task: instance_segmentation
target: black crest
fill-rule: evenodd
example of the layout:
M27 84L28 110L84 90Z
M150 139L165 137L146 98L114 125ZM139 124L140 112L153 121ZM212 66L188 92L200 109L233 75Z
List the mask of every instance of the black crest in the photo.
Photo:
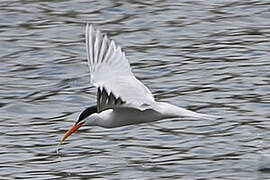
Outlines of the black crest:
M97 112L97 106L93 106L86 108L80 115L78 121L75 123L78 123L82 121L84 119L92 114Z

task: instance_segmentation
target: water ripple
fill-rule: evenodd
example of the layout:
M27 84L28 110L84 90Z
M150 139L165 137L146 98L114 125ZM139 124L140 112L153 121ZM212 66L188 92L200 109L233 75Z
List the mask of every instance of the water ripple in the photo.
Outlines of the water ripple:
M132 1L93 1L89 0L48 2L44 1L16 1L1 1L0 44L0 83L1 143L0 158L1 176L10 179L20 178L27 179L55 179L72 178L87 179L94 178L117 179L203 179L269 179L269 143L270 139L269 86L269 61L270 33L269 29L270 5L268 1L190 1L180 2L151 0L146 2ZM57 151L59 141L65 132L77 118L81 110L95 103L95 89L90 87L86 58L84 40L85 21L94 24L102 30L123 47L137 77L149 87L158 100L167 101L199 112L221 116L217 121L186 119L173 119L147 124L110 129L105 129L96 127L82 128L80 132L74 135Z

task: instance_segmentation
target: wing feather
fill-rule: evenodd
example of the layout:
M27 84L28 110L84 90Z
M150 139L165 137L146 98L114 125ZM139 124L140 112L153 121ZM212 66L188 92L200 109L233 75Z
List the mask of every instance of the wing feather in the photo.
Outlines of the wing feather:
M87 24L86 29L86 43L87 55L90 72L90 78L91 84L98 88L97 93L97 104L99 113L105 109L112 108L116 106L135 106L138 108L141 106L154 101L153 96L149 89L134 76L132 72L128 61L126 57L124 52L122 52L121 47L116 45L113 40L109 40L107 36L102 34L100 31L94 29L92 25Z

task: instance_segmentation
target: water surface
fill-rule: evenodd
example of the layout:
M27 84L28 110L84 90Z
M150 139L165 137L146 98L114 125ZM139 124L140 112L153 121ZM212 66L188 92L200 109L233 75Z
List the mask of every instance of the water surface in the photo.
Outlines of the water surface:
M224 1L214 0L202 2L198 1L157 1L151 0L146 2L134 1L90 1L86 0L74 1L15 1L1 1L0 12L0 125L0 176L7 179L21 178L26 179L86 179L93 178L116 179L197 179L201 178L218 179L269 179L270 175L270 132L270 85L270 52L270 3L266 1ZM129 126L113 129L105 129L97 127L84 127L77 133L71 136L61 148L60 154L56 153L57 145L67 129L76 121L80 112L88 106L95 104L95 89L90 86L84 39L85 22L94 24L123 47L136 76L148 86L158 100L172 103L198 112L221 116L219 120L213 121L198 119L191 120L183 119L166 120L154 123Z

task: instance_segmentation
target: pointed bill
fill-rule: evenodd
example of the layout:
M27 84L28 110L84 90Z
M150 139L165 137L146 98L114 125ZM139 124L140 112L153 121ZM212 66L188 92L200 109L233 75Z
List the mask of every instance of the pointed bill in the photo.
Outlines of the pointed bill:
M73 125L65 134L61 141L59 142L62 143L66 140L64 139L66 139L73 133L77 131L83 124L83 121L82 123L78 123Z

